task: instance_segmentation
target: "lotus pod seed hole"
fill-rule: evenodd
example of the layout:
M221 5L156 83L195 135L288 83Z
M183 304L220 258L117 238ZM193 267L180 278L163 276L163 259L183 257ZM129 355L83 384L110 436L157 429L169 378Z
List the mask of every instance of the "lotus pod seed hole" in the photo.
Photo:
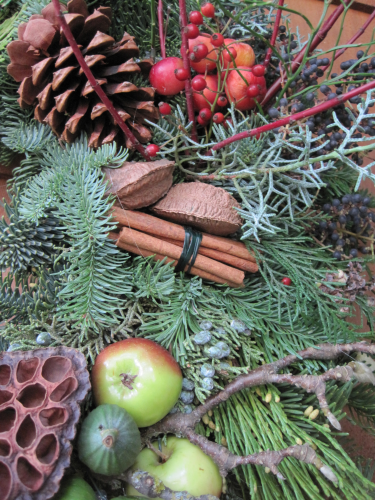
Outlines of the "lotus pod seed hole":
M42 374L43 378L50 382L60 382L64 377L71 367L71 362L68 358L54 356L47 359L44 364L42 370Z
M9 382L10 381L11 369L9 365L3 364L4 365L0 365L0 385L7 385Z
M8 402L12 399L13 395L10 391L4 390L0 391L0 406Z
M16 378L19 383L24 383L31 380L34 376L39 365L39 359L35 357L33 358L19 361L16 372Z
M18 477L21 483L27 488L32 491L37 491L42 485L43 481L43 477L39 470L38 470L24 457L19 457L17 464L17 471Z
M56 387L50 396L51 401L56 402L60 402L67 398L68 397L77 389L78 385L78 383L76 379L72 377L69 377Z
M34 422L30 415L27 415L22 422L17 432L16 437L16 441L18 445L22 448L27 448L32 445L36 437L36 427Z
M59 448L57 440L54 434L48 434L43 436L39 442L36 449L36 455L39 461L43 464L48 465L52 463L57 459Z
M41 423L44 427L51 427L56 426L62 424L66 422L68 418L68 414L65 408L55 407L57 408L51 408L42 410L39 415L39 419Z
M120 376L122 380L121 381L124 386L131 390L133 390L134 387L133 386L134 382L137 377L137 375L132 375L125 373L121 373Z
M37 383L25 387L17 397L17 400L26 408L35 408L41 406L45 399L46 395L46 390L41 384Z
M16 418L16 410L12 407L8 408L7 408L0 412L0 433L9 431L14 426Z
M10 443L5 439L0 439L0 457L3 456L5 457L9 455L10 453Z
M11 489L12 483L11 474L9 469L6 464L0 461L0 498L3 500L7 500L8 497Z

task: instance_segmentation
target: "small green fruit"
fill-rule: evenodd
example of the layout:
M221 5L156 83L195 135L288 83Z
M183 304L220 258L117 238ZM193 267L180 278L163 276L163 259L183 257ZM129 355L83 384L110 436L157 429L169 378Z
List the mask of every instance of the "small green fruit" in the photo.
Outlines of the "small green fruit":
M96 494L89 484L80 477L69 477L64 479L59 491L53 499L54 500L97 500Z
M105 404L100 406L93 410L83 422L78 442L78 451L80 460L89 467L92 471L105 475L115 475L120 474L133 465L141 449L141 442L140 433L134 419L128 414L126 410L116 405Z

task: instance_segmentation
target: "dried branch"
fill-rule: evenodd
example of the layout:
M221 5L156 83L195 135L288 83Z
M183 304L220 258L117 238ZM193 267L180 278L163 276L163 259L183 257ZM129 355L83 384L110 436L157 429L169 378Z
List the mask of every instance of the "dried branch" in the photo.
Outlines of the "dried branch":
M276 121L248 131L241 132L218 143L209 150L207 154L211 151L217 151L228 145L245 138L252 137L257 135L292 123L325 111L342 103L356 96L364 93L375 88L375 82L370 82L339 96L321 103L313 107L286 117Z
M279 8L277 12L272 35L270 42L270 44L273 48L275 45L281 18L282 13L282 9ZM265 59L263 65L266 69L271 59L272 53L272 49L270 46L267 51ZM284 4L284 0L279 0L278 5L281 8Z
M165 39L166 34L164 31L163 7L163 0L159 0L158 3L158 14L159 34L161 54L161 55L163 59L166 58L166 54Z
M58 17L61 28L79 64L97 95L106 107L124 134L141 155L149 162L150 158L141 144L121 118L111 102L95 78L88 66L80 50L72 33L60 8L59 0L52 0L55 10L56 16Z

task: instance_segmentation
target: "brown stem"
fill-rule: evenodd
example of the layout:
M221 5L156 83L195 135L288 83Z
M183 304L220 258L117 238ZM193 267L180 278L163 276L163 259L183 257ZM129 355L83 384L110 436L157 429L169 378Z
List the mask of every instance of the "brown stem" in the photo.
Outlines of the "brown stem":
M304 58L307 50L309 50L309 54L313 52L317 47L326 37L328 33L341 15L345 8L353 0L343 0L343 3L339 6L334 11L325 22L322 27L317 33L311 43L299 52L291 64L291 72L295 72L299 67ZM261 104L263 108L277 93L281 89L282 85L282 80L285 75L281 75L268 90Z
M158 14L159 34L161 54L161 55L163 59L166 58L166 54L165 39L166 34L164 31L163 7L163 0L159 0L158 3Z
M279 8L276 15L275 24L274 24L272 36L270 42L271 46L274 47L275 45L276 40L280 23L282 13L282 9ZM266 68L269 64L272 54L272 49L270 46L267 51L265 59L263 65ZM279 0L278 5L281 8L284 4L284 0Z
M186 0L179 0L180 19L181 35L181 51L183 62L183 66L188 72L188 78L185 82L185 91L187 107L189 122L192 122L192 128L191 137L196 143L198 139L196 129L194 109L193 100L193 93L191 83L191 73L190 62L188 56L189 47L187 35L185 29L187 25Z
M52 0L55 10L56 16L58 17L61 28L78 62L94 90L114 119L115 121L134 147L146 160L150 161L150 158L146 152L145 149L124 122L103 90L96 80L88 66L81 52L60 8L59 0Z
M322 112L338 105L350 99L367 91L375 88L375 81L368 83L330 100L328 100L318 105L311 108L286 117L272 123L247 131L241 132L218 143L212 147L208 154L212 151L216 151L228 145L245 138L252 137L279 127L287 125Z

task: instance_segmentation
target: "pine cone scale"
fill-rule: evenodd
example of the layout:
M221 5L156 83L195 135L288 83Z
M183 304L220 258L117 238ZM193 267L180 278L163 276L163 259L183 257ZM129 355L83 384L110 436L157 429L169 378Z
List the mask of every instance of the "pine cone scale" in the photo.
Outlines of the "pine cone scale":
M47 77L47 73L51 65L55 60L57 58L53 57L51 57L43 60L32 66L32 82L34 86L40 86L46 78Z
M85 20L89 15L89 13L85 0L70 0L67 5L69 14L70 13L78 13L84 16Z
M74 75L71 75L73 71L77 69L77 66L68 66L68 67L60 69L53 74L52 87L53 91L58 91L67 78Z

